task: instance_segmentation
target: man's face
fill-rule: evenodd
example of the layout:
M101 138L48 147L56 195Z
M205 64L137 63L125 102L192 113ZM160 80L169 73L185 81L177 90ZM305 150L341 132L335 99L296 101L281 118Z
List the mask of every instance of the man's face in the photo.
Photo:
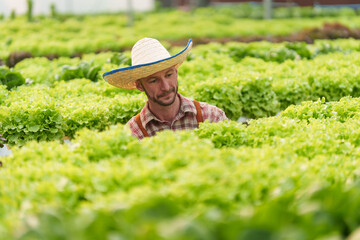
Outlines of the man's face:
M174 103L177 95L178 87L177 77L178 75L177 69L174 67L170 67L170 68L160 71L140 80L136 81L136 85L139 90L145 92L149 100L150 101L159 105L164 106L168 106Z

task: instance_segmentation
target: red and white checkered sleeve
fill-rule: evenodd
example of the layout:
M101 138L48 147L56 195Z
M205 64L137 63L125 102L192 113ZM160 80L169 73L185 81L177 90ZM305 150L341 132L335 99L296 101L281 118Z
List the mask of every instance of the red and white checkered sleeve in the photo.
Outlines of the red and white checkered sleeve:
M136 121L135 117L132 117L128 122L126 125L129 127L132 133L132 135L140 140L143 138L144 138L144 136Z
M229 120L226 116L225 112L219 108L217 107L204 102L200 102L203 115L203 119L206 120L207 118L209 122L217 122L222 121Z

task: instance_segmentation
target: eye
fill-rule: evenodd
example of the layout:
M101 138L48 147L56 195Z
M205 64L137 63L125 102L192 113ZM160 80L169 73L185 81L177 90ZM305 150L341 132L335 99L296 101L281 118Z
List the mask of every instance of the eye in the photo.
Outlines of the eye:
M148 81L148 83L155 83L156 81L156 79L151 79L153 80Z
M168 73L167 76L168 77L172 76L174 74L172 73Z

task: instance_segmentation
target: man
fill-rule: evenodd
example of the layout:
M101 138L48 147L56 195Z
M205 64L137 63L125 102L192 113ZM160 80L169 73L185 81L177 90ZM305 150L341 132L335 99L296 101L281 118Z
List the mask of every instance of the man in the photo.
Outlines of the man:
M154 136L158 132L166 129L177 130L193 129L198 127L200 122L206 120L213 122L228 120L225 114L221 109L203 102L199 102L186 98L178 93L178 68L186 58L189 53L193 43L190 39L185 49L172 57L169 53L158 40L150 38L143 38L134 45L131 52L132 66L113 70L105 73L103 76L106 81L116 87L130 89L136 88L147 95L148 101L140 113L132 118L127 124L130 128L133 135L139 139L150 136Z

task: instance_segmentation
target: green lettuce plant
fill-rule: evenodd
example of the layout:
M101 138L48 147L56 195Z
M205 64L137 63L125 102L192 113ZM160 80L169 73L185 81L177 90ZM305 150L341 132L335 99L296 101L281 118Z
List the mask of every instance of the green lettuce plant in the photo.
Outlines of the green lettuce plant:
M1 84L6 86L8 90L10 90L18 86L25 84L25 78L18 72L16 72L12 71L5 67L0 67L0 84Z

